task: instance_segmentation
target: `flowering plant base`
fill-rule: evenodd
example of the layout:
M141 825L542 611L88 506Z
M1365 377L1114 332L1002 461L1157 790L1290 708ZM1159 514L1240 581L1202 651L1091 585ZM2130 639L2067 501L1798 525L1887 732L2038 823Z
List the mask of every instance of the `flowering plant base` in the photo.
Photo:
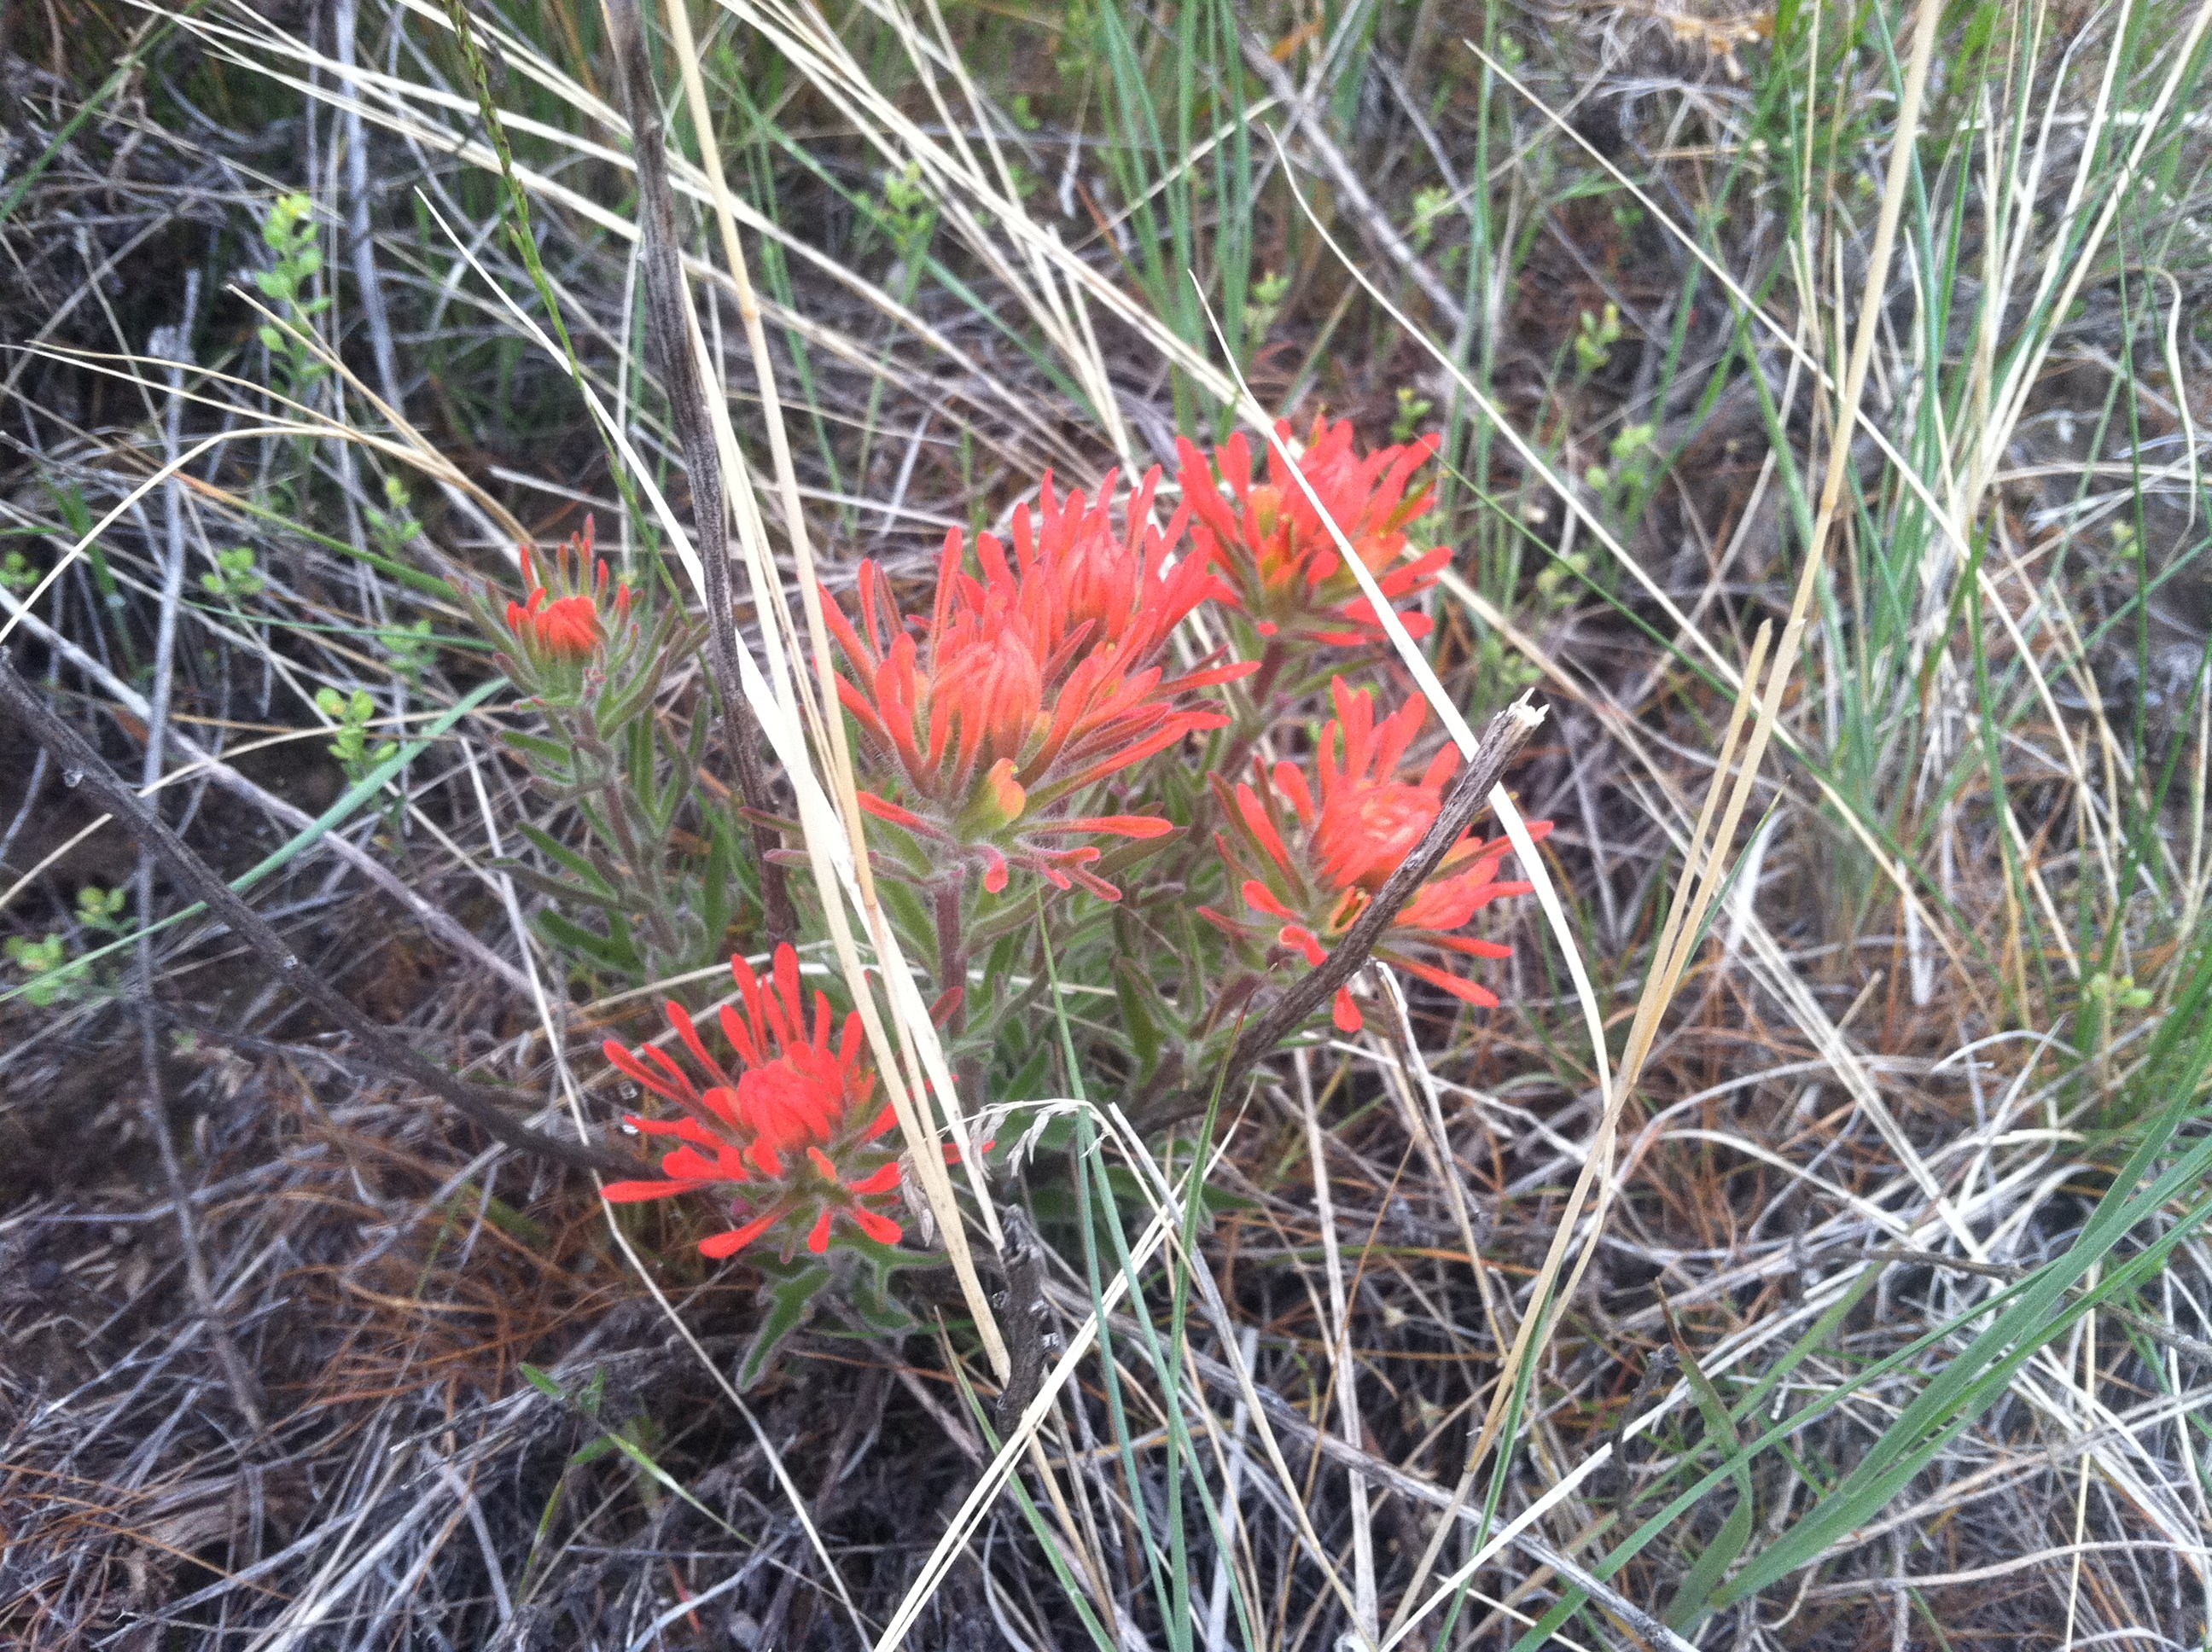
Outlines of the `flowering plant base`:
M807 1326L826 1293L869 1331L895 1338L921 1328L920 1323L898 1302L892 1277L902 1269L943 1266L946 1259L941 1252L916 1252L854 1236L826 1257L803 1255L787 1260L767 1254L751 1258L751 1266L763 1276L759 1298L763 1312L734 1377L739 1389L750 1389L774 1369L775 1357L791 1335Z
M929 590L912 600L877 563L861 563L849 593L823 592L884 909L907 957L935 963L930 991L960 1090L990 1102L1042 1094L1070 1052L1035 1026L1048 956L1121 1011L1121 1024L1084 1015L1079 1036L1134 1078L1145 1095L1253 1059L1243 1017L1258 1008L1274 1041L1300 1035L1322 1001L1285 1010L1320 970L1339 1030L1363 1021L1346 978L1371 956L1477 1007L1498 1002L1460 961L1506 957L1506 944L1465 932L1480 908L1529 887L1498 876L1509 846L1467 834L1427 846L1459 756L1424 738L1426 707L1416 698L1386 712L1346 671L1371 674L1383 618L1363 597L1330 524L1394 604L1422 596L1450 555L1408 535L1429 506L1426 441L1363 454L1343 423L1318 425L1293 478L1273 456L1261 481L1242 437L1211 457L1184 443L1182 505L1161 509L1158 468L1126 490L1110 472L1095 495L1043 484L998 533L947 533ZM824 993L803 990L798 950L779 934L766 972L731 957L737 999L708 1021L672 999L659 1040L604 1047L611 1066L661 1104L626 1119L661 1146L657 1169L608 1184L608 1201L718 1211L690 1242L709 1262L741 1258L765 1276L765 1317L744 1373L751 1382L827 1289L882 1329L902 1325L889 1276L917 1259L903 1248L904 1164L856 1009L834 1015ZM528 841L567 875L529 879L559 905L595 907L610 928L603 939L552 911L542 921L573 950L651 979L730 925L744 828L769 811L708 807L695 788L707 719L695 705L689 744L671 742L657 694L672 649L697 639L661 629L594 562L587 534L550 560L530 560L527 598L478 610L552 734L516 740L542 790L580 811L594 841L579 851L532 825ZM711 887L687 901L660 850L690 808L705 813ZM1249 779L1235 772L1261 741L1307 744L1308 685L1327 681L1334 716L1317 733L1310 762L1255 762ZM1380 896L1419 847L1420 886Z
M703 635L672 602L635 595L595 555L590 519L581 531L550 556L522 550L526 598L502 602L496 589L462 593L479 626L498 648L494 659L544 723L544 734L508 730L505 744L526 768L537 796L574 811L584 829L582 842L563 842L542 823L517 823L537 859L502 860L498 867L549 901L534 920L546 940L596 975L635 985L697 969L728 956L728 932L759 879L738 847L750 835L738 811L706 795L700 782L708 726L702 717L679 739L659 704L665 685L695 659ZM678 850L679 832L697 851Z

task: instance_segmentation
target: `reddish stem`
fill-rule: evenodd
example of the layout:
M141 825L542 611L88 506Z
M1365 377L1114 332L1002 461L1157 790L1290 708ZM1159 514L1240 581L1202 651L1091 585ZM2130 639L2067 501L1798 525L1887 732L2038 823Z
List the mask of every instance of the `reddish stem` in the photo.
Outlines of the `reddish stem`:
M939 988L940 994L957 989L961 996L950 1014L945 1029L949 1036L957 1036L964 1029L968 968L962 900L965 872L964 866L957 860L935 884L935 918L939 960Z

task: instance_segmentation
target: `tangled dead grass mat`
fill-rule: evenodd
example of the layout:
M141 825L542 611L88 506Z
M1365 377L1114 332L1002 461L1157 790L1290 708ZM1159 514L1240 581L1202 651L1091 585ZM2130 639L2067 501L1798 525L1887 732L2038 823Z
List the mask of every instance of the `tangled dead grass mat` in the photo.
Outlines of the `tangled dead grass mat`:
M166 1020L143 1025L129 950L58 969L185 901L19 731L0 727L0 1639L29 1648L1358 1646L1474 1558L1478 1529L1519 1531L1415 1625L1423 1644L1713 1648L2198 1645L2205 1634L2205 429L2212 411L2202 104L2204 7L1969 7L1944 24L1917 129L1920 172L1889 172L1912 21L1883 8L698 8L703 89L726 137L824 569L926 581L947 526L992 525L1049 467L1094 484L1233 406L1212 323L1261 404L1350 419L1368 447L1437 430L1449 463L1427 540L1458 548L1427 653L1455 701L1485 714L1533 685L1550 708L1511 787L1532 819L1617 1055L1677 885L1755 635L1792 608L1884 203L1899 223L1822 586L1709 930L1623 1102L1602 1228L1531 1359L1512 1431L1457 1516L1449 1503L1516 1331L1540 1316L1571 1192L1607 1115L1581 1001L1531 900L1485 933L1511 947L1480 1013L1415 984L1408 1029L1420 1059L1373 1027L1279 1057L1235 1098L1194 1255L1210 1285L1162 1261L1085 1359L1005 1491L940 1573L931 1554L987 1473L1004 1418L949 1266L898 1276L907 1329L827 1301L741 1401L726 1386L763 1313L754 1266L702 1264L674 1214L612 1225L578 1173L504 1151L357 1052L230 937L184 925L149 944ZM353 780L347 697L372 696L378 730L446 713L489 679L452 595L461 581L511 581L511 526L542 545L626 519L605 450L532 295L547 294L679 514L691 498L644 336L627 135L597 7L480 9L535 270L504 236L513 213L465 58L438 7L19 5L0 44L0 571L9 647L55 704L127 774L151 736L146 696L163 646L171 823L227 878L292 841ZM532 823L577 834L471 712L395 791L256 887L252 898L311 967L375 1021L458 1068L561 1104L581 1079L600 1139L626 1102L596 1054L649 1002L581 967L562 975L491 864ZM1093 1319L1067 1145L1048 1135L997 1193L1033 1214L1049 1258L1034 1278L987 1278L1065 1339ZM726 284L702 279L709 359L756 472L769 475L752 357ZM1142 1098L1114 1009L1073 1017L1079 1069L969 1072ZM686 250L720 271L711 190L675 125ZM303 270L293 342L268 342L247 277ZM270 233L280 194L305 191L296 244Z

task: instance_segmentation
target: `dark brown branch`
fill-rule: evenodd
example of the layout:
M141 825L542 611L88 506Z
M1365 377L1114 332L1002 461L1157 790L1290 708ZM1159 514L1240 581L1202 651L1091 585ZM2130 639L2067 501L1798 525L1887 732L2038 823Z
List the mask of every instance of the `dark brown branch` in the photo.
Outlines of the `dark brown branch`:
M0 650L0 701L60 765L66 783L82 786L283 982L314 1005L360 1042L374 1063L392 1075L430 1090L503 1145L565 1164L625 1175L636 1174L639 1162L584 1143L564 1140L532 1129L508 1111L509 1103L522 1098L511 1090L469 1083L436 1066L369 1017L295 954L275 929L246 902L121 780L76 730L58 715L18 674L9 654Z
M1390 876L1325 961L1291 986L1238 1040L1230 1061L1229 1086L1300 1025L1362 966L1401 907L1433 874L1447 852L1481 811L1503 772L1541 722L1543 711L1529 705L1526 695L1493 717L1481 736L1475 755L1453 782L1431 826L1413 853Z
M755 718L742 693L728 568L728 515L720 460L696 353L680 258L658 103L637 0L607 0L616 66L631 131L639 203L639 225L649 330L660 362L664 388L685 458L706 589L709 656L723 713L723 732L746 808L756 816L775 815ZM775 940L794 939L796 926L785 869L773 856L782 845L779 832L755 819L751 829L760 867L767 929Z
M1062 1346L1046 1297L1043 1278L1044 1247L1025 1211L1018 1203L1009 1203L1000 1215L1007 1242L999 1259L1007 1284L1000 1323L1008 1345L1012 1370L992 1409L994 1424L1002 1437L1012 1432L1041 1388L1047 1365Z
M1288 987L1239 1036L1228 1060L1223 1094L1233 1095L1249 1070L1296 1030L1367 962L1374 947L1404 904L1434 873L1444 855L1482 811L1504 771L1539 726L1545 714L1523 696L1492 718L1479 740L1476 754L1449 787L1437 817L1411 856L1396 868L1323 963ZM1170 1099L1139 1124L1148 1131L1204 1109L1207 1091L1194 1089Z

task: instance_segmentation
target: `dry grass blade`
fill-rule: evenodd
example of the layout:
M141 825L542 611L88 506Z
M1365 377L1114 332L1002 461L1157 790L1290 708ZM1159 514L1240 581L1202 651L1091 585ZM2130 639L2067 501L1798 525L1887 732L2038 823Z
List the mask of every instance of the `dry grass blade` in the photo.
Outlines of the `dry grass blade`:
M1768 635L1762 627L1733 711L1722 757L1684 863L1683 875L1638 1005L1619 1073L1606 1090L1601 1123L1537 1278L1533 1300L1543 1303L1571 1298L1596 1250L1595 1236L1614 1190L1610 1169L1619 1119L1687 963L1687 951L1725 875L1723 857L1750 798L1768 740L1778 721L1781 695L1795 667L1846 473L1848 442L1832 440L1818 514L1790 610L1771 671L1762 683L1758 671ZM1852 428L1879 327L1880 303L1910 173L1911 145L1934 50L1939 9L1923 4L1919 13L1859 323L1840 396L1837 429ZM1555 1321L1551 1311L1538 1311L1526 1316L1505 1358L1485 1421L1468 1454L1459 1495L1471 1493L1474 1477L1516 1402L1520 1373ZM1737 734L1757 695L1745 756L1711 845L1703 839ZM1600 1188L1591 1232L1563 1290L1553 1295L1593 1187ZM1431 1545L1417 1577L1431 1566L1441 1534ZM1356 566L1358 559L1345 542L1346 560Z
M828 1250L841 1288L791 1307L811 1250L699 1257L706 1223L764 1210L754 1193L611 1203L356 1058L361 1041L271 981L0 717L0 1643L47 1647L873 1646L1536 1648L2199 1642L2211 1595L2197 1461L2212 1326L2203 1145L2208 563L2203 70L2212 2L1682 15L1679 3L1270 14L1218 0L1029 12L934 0L342 0L328 9L136 0L121 12L29 7L0 47L14 156L0 193L0 632L32 686L368 1023L576 1143L621 1107L600 1042L696 1054L648 1019L672 994L715 1048L732 949L767 964L757 882L704 690L758 719L800 931L797 962L900 1127L902 1251ZM1290 513L1366 645L1278 643L1256 585L1193 610L1165 671L1260 662L1182 744L1038 808L1187 829L1101 849L1120 901L988 890L873 807L913 800L840 699L868 689L839 648L862 560L910 615L951 532L1043 544L1038 498L1170 459L1187 435L1206 475L1163 478L1152 527L1214 484L1260 562ZM1416 969L1369 968L1358 1036L1310 1029L1314 952L1255 920L1227 949L1200 915L1243 915L1212 831L1320 756L1329 680L1437 714L1402 756L1444 762L1533 685L1550 732L1485 796L1517 897L1468 922L1488 1014ZM586 519L635 599L684 636L712 608L717 659L672 661L641 721L670 831L603 865L598 799L549 789L529 744L563 708L492 665L502 591ZM1202 1151L1189 1123L1235 1028L1255 1084ZM127 996L142 977L173 1014L150 1044ZM635 898L572 906L586 864Z
M877 1652L890 1652L903 1644L924 1610L965 1548L975 1528L1006 1486L1024 1456L1032 1452L1047 1418L1054 1413L1061 1394L1095 1346L1098 1331L1097 1315L1086 1310L1066 1340L1066 1346L990 1462L963 1499L874 1644ZM1131 1250L1133 1266L1140 1269L1167 1244L1172 1234L1176 1212L1170 1205L1158 1207ZM1106 1286L1104 1302L1109 1312L1128 1291L1128 1273L1118 1271ZM1215 1148L1214 1163L1228 1151L1225 1140Z
M801 691L794 695L827 765L867 934L888 984L911 981L877 897L843 718L834 710L838 701L820 591L769 349L726 181L683 7L672 3L669 15L695 129L698 134L726 259L728 263L757 377L786 529L795 562L818 700ZM909 986L903 994L894 983L890 994L901 1053L919 1051L921 1072L911 1060L902 1063L912 1080L899 1084L902 1127L993 1366L1002 1381L1009 1370L1003 1339L965 1242L965 1218L953 1199L937 1151L938 1135L923 1108L933 1090L945 1108L952 1141L961 1148L987 1233L995 1247L1004 1241L934 1025ZM767 629L773 638L790 634L790 618L757 514L740 503L737 516L759 612L775 616ZM842 909L831 902L833 932L854 1001L872 1007L872 992L846 932ZM728 426L726 398L713 404L724 454L735 460L736 443ZM892 1054L870 1016L869 1027L884 1072L893 1072ZM785 651L771 644L771 671L780 689L787 680ZM825 889L834 882L827 859L816 855L816 876ZM702 360L706 354L693 317L690 325Z
M696 344L698 323L676 249L676 232L658 104L636 0L610 0L617 67L629 111L640 198L640 229L648 310L672 416L684 449L696 509L699 562L706 580L708 645L723 720L723 744L747 808L756 817L752 830L769 934L779 941L793 938L797 929L785 870L774 857L781 847L780 835L764 823L775 805L761 760L757 721L739 689L734 612L729 592L726 477Z

